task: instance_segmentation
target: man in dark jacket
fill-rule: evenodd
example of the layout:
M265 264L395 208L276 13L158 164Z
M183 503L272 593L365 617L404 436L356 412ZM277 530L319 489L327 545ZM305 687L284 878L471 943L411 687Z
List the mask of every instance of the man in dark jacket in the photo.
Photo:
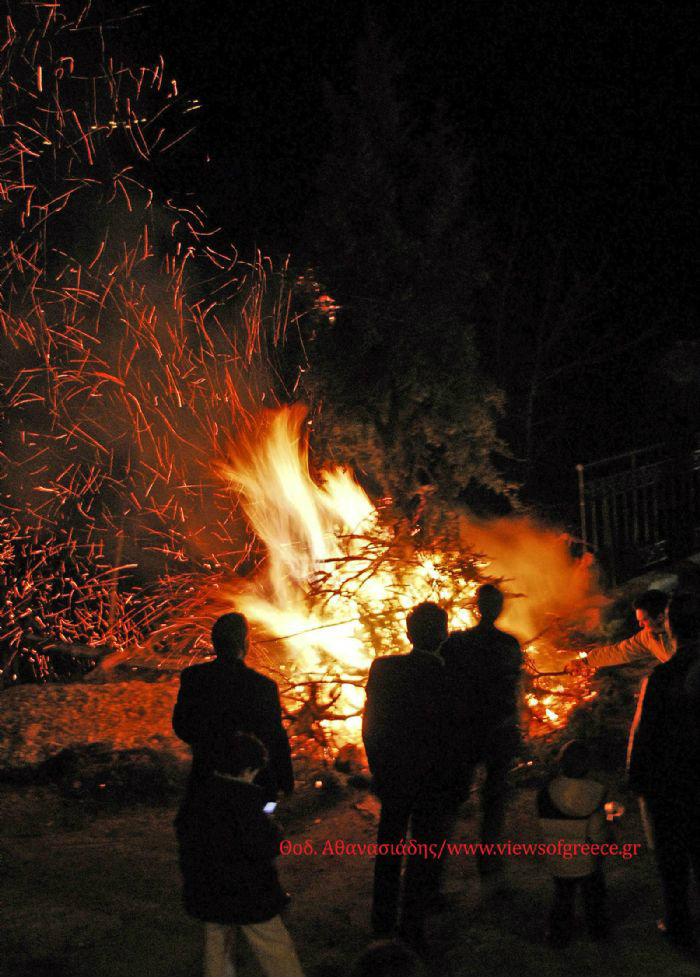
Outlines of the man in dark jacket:
M459 755L459 778L461 799L468 797L477 763L484 763L486 775L481 795L481 842L487 844L501 842L506 810L507 775L520 743L519 712L519 692L523 657L517 638L496 628L495 623L503 610L504 596L497 586L486 584L479 588L476 595L480 621L476 627L452 634L441 648L449 691L449 713L454 724L453 740ZM482 855L479 859L479 872L483 876L501 872L501 862L499 857Z
M439 862L434 855L419 854L419 845L439 845L443 836L442 819L452 784L451 769L447 760L447 741L444 714L445 691L443 663L436 652L447 635L447 614L435 603L422 603L412 610L407 619L407 632L414 649L408 654L378 658L372 663L366 688L366 705L363 717L363 738L376 792L382 803L377 846L390 846L375 857L372 920L375 936L389 936L398 927L402 937L415 945L422 944L424 915L439 886ZM399 893L403 845L409 836L409 822L411 836L416 847L408 850L403 906L399 914Z
M182 672L180 688L173 715L173 727L176 734L193 748L192 780L205 775L211 768L210 755L213 743L242 731L252 733L263 742L270 756L269 767L261 773L258 782L265 792L266 799L274 799L280 789L289 794L295 788L288 737L282 724L279 694L275 682L246 666L244 660L249 644L247 619L239 613L228 613L218 618L212 629L212 643L217 656L215 660L189 667Z
M249 734L238 733L212 741L209 757L213 767L197 781L195 788L187 793L176 819L180 866L183 875L185 908L189 914L205 922L205 977L234 977L236 927L240 927L266 974L272 977L303 977L295 950L280 914L288 900L280 885L274 861L279 851L280 834L275 824L263 811L264 793L253 782L256 775L267 763L267 753L261 741Z
M664 897L665 917L659 926L671 942L683 948L694 946L688 895L691 867L695 878L696 885L700 887L700 597L695 593L680 593L672 596L667 613L668 626L676 651L672 658L654 669L641 696L632 729L629 756L629 780L631 788L644 799L653 827L655 854Z

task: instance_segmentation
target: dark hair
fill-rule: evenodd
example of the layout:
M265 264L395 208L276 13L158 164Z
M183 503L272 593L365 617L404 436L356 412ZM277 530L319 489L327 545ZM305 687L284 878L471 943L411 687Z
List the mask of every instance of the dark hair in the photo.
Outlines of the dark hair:
M640 595L634 602L634 609L644 611L652 618L656 618L664 613L669 599L667 594L663 591L656 589L651 589Z
M496 586L492 584L484 584L477 589L476 596L476 602L482 619L489 623L493 623L499 616L502 610L504 602L504 596L501 590Z
M447 612L434 602L423 602L412 609L407 616L407 631L409 639L414 646L431 651L436 649L447 636Z
M260 770L268 764L268 751L260 739L252 734L244 732L236 732L235 734L220 738L213 743L210 755L211 767L218 772L237 776L247 769Z
M589 772L591 761L591 755L588 746L581 740L571 740L564 744L560 750L557 757L560 771L563 776L573 778L582 778Z
M366 947L352 965L351 972L352 977L424 977L427 972L418 954L405 944L395 939L377 940Z
M245 644L248 633L248 625L245 616L236 612L230 612L219 617L213 625L211 633L212 644L217 655L230 655L242 657L245 651Z
M700 637L700 594L686 590L672 594L668 607L668 619L670 631L673 637L679 640L691 640Z

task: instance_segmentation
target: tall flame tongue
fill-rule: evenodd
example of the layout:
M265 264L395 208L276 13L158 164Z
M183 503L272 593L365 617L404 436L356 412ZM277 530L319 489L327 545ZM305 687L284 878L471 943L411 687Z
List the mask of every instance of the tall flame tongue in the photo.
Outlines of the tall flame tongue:
M320 570L345 562L361 545L341 545L340 538L362 533L376 522L376 511L369 498L348 472L342 469L321 472L321 485L315 484L309 473L307 440L301 433L307 410L300 406L263 413L255 434L237 445L235 461L224 466L224 472L241 497L241 504L256 535L266 546L267 558L263 573L235 594L236 607L264 632L283 639L295 673L312 680L354 678L366 671L372 656L362 639L359 612L352 595L354 589L338 570L337 585L345 584L344 593L328 593L326 600L312 600L311 587ZM360 686L344 683L342 700L337 701L337 711L349 716L345 721L349 731L358 731L362 697ZM378 577L365 582L366 598L376 597L378 604L386 596L384 584Z
M423 600L438 600L450 610L450 627L464 627L475 623L470 607L477 584L466 556L462 569L454 553L422 552L405 545L397 550L395 532L383 524L379 513L349 472L339 468L321 471L318 484L310 477L307 439L302 433L307 410L301 406L263 412L252 434L235 446L235 457L221 468L237 494L251 526L267 552L265 564L252 581L241 583L231 595L235 605L265 637L257 647L279 640L281 646L274 664L288 675L291 688L314 685L331 711L316 715L345 718L344 738L355 739L359 732L365 674L374 655L406 650L405 611ZM561 671L562 659L554 651L563 629L593 624L603 600L597 592L589 561L572 558L564 535L523 517L478 524L460 520L460 538L465 549L485 554L476 565L489 576L506 578L506 590L521 597L508 603L503 625L518 635L542 671ZM554 689L532 692L527 701L543 728L558 724L578 696L570 694L564 706L557 697L564 689L560 679Z

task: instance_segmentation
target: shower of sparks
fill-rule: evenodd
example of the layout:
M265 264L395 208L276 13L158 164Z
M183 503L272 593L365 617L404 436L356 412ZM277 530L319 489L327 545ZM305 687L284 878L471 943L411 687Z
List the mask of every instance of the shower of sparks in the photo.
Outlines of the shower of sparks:
M247 559L250 542L226 490L213 476L213 462L224 454L232 430L243 430L260 402L269 397L263 364L266 344L278 341L288 316L283 279L264 258L247 265L216 241L197 206L158 205L144 177L187 132L187 119L198 103L180 99L162 60L150 68L118 67L105 50L104 25L91 23L89 7L69 21L61 4L23 3L7 18L0 47L0 202L3 230L0 270L0 346L2 366L2 564L5 598L1 639L5 648L16 648L28 634L88 645L138 646L178 606L194 630L199 618L191 597L204 576L214 585ZM186 626L178 641L185 648L190 637Z
M181 97L163 62L141 68L119 66L107 51L104 26L93 22L89 6L71 21L60 3L16 3L0 39L0 216L3 228L0 261L0 428L3 469L0 485L0 567L4 597L0 612L0 663L6 668L20 650L55 647L120 650L132 662L181 665L207 649L211 620L234 605L246 611L256 630L255 662L280 678L297 733L315 733L341 718L349 736L357 736L363 682L372 655L402 649L405 611L418 600L435 599L449 607L455 627L470 624L474 587L485 576L513 581L509 588L527 596L511 602L512 629L528 643L530 685L527 702L533 734L553 729L587 692L579 680L545 679L538 673L562 671L555 642L598 601L586 563L570 558L564 540L523 520L484 527L456 521L452 539L418 545L374 506L347 472L309 474L302 411L275 408L270 355L286 331L292 305L284 267L276 271L264 257L246 264L210 231L198 206L158 202L147 177L188 133L198 101ZM317 307L331 325L337 306L323 294ZM487 552L487 560L462 555Z

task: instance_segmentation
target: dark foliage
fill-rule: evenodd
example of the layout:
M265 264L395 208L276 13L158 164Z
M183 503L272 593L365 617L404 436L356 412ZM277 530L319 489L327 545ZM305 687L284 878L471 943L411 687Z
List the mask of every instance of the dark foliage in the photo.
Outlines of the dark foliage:
M476 229L469 215L470 167L450 126L438 115L421 122L412 119L400 95L402 67L389 48L371 32L357 57L355 82L348 92L330 92L334 116L333 135L320 169L318 198L306 224L307 251L314 268L303 280L316 311L303 321L306 361L301 384L318 410L314 421L315 443L322 457L354 465L378 492L393 497L404 511L410 513L427 490L451 501L478 486L500 494L506 489L494 465L494 454L506 450L495 430L503 399L479 366L474 338L473 293L480 271ZM325 282L332 296L322 294L318 281Z
M589 702L585 702L572 711L567 725L557 743L562 743L572 739L581 739L585 741L593 754L596 766L604 770L619 773L624 770L629 733L636 706L636 697L640 683L639 673L629 668L603 669L593 682L598 696Z

